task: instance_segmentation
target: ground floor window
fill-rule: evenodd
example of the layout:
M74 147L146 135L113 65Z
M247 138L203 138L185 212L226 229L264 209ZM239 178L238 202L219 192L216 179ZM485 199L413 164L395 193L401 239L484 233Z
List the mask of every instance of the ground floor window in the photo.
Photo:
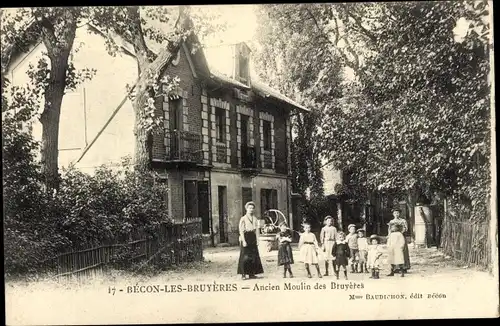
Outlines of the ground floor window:
M278 197L277 190L275 189L261 189L261 214L270 209L278 209Z
M246 187L242 187L242 211L243 215L246 213L245 206L246 203L253 200L252 188Z
M184 180L184 191L185 213L185 218L194 218L199 217L198 210L198 180Z

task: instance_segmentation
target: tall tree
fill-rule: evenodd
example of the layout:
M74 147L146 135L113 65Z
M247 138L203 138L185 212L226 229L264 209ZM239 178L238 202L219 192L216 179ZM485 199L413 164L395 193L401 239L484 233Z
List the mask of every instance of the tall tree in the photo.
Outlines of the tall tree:
M59 121L60 117L62 100L66 89L75 87L83 79L92 77L93 72L87 69L78 72L70 61L70 54L73 47L77 26L88 14L88 9L80 7L66 7L62 8L54 7L52 8L22 8L9 12L2 12L2 26L1 30L2 48L2 88L4 84L4 75L13 53L26 51L34 42L41 39L46 51L37 64L36 68L30 71L30 77L39 91L35 93L42 98L43 108L39 118L42 125L41 164L46 186L50 189L56 189L59 181L58 164Z
M202 33L210 33L214 30L220 30L225 24L214 24L206 23L213 21L213 15L200 15L194 12L187 6L168 6L147 7L131 6L129 7L98 7L94 9L91 21L110 35L115 34L132 44L135 54L139 76L133 90L130 91L135 117L134 133L136 138L135 155L135 167L139 170L148 170L150 166L150 155L152 146L151 135L163 125L158 117L154 117L155 98L167 94L177 86L178 80L175 76L166 76L165 72L183 42L195 32ZM116 51L116 40L112 37L108 37L109 53L113 56ZM196 51L200 44L193 43L192 51ZM199 18L196 25L193 24L193 18Z
M304 195L309 188L312 196L322 197L324 193L321 157L321 129L319 128L326 99L340 97L340 84L342 77L340 61L328 51L323 46L317 36L315 23L307 11L307 5L297 5L282 4L278 5L263 5L258 7L257 17L258 21L258 41L254 46L256 68L261 78L277 89L301 102L313 111L307 114L299 113L293 115L292 124L293 136L292 149L292 165L295 190ZM317 87L320 85L328 85L328 87Z
M303 96L320 99L324 116L321 127L323 138L323 153L336 168L354 170L357 179L370 189L398 189L404 191L412 204L420 194L431 197L434 192L463 192L477 200L487 195L479 189L487 185L489 176L488 155L489 149L488 88L487 75L489 70L487 33L490 28L484 19L487 9L487 2L456 1L423 3L317 4L277 6L264 6L273 19L282 19L288 22L273 32L285 44L290 44L291 40L303 38L332 57L340 59L343 66L348 67L354 72L354 78L344 81L342 97L332 96L327 91L333 86L331 81L319 78L322 74L314 72L310 67L325 67L325 61L309 56L306 64L298 67L297 80L308 82L312 76L318 77L318 83ZM460 22L467 21L462 39L456 37ZM287 66L281 67L280 74L287 74L294 69ZM314 28L308 28L310 21Z

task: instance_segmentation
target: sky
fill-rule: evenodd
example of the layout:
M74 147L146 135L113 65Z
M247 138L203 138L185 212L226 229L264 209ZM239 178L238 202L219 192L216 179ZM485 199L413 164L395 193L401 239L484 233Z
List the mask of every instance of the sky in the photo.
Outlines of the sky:
M204 40L204 51L210 66L222 73L230 75L232 68L232 49L230 45L241 42L250 42L255 40L257 27L257 20L255 12L256 5L206 5L202 7L204 11L211 11L222 15L221 19L225 20L227 24L226 30L215 34L211 37ZM250 63L251 76L256 76L253 65Z

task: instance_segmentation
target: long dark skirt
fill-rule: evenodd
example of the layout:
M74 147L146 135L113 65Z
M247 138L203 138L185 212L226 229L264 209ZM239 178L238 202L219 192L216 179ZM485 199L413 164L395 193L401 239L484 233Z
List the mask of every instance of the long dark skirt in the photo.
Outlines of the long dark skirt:
M237 272L237 274L244 275L255 275L264 273L258 249L257 243L256 232L245 232L244 235L247 244L246 248L240 245L240 254Z
M278 266L281 266L287 264L293 264L294 262L292 251L290 244L285 242L279 245L278 254Z

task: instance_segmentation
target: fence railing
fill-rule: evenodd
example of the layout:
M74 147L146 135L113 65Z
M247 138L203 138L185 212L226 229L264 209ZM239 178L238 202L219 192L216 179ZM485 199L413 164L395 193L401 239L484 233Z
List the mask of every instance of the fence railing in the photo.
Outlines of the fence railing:
M156 264L161 263L162 266L173 266L188 262L199 261L203 260L201 219L195 218L180 223L168 224L160 224L153 232L143 233L135 230L133 238L141 238L124 243L109 244L61 254L45 261L43 268L54 273L58 279L75 277L78 279L101 275L109 268L124 265L137 264L136 271L148 264Z
M242 144L241 147L241 159L242 165L240 166L244 169L257 169L258 167L258 161L257 156L256 149L254 146L250 146L246 144Z
M167 151L167 160L192 162L199 163L203 162L203 153L202 148L201 135L195 133L184 131L170 131L166 133L170 139L168 142Z
M458 260L470 265L477 265L486 268L491 268L491 255L490 246L491 248L489 233L490 228L488 222L477 223L473 223L469 221L452 221L445 219L442 226L441 247L444 253Z

